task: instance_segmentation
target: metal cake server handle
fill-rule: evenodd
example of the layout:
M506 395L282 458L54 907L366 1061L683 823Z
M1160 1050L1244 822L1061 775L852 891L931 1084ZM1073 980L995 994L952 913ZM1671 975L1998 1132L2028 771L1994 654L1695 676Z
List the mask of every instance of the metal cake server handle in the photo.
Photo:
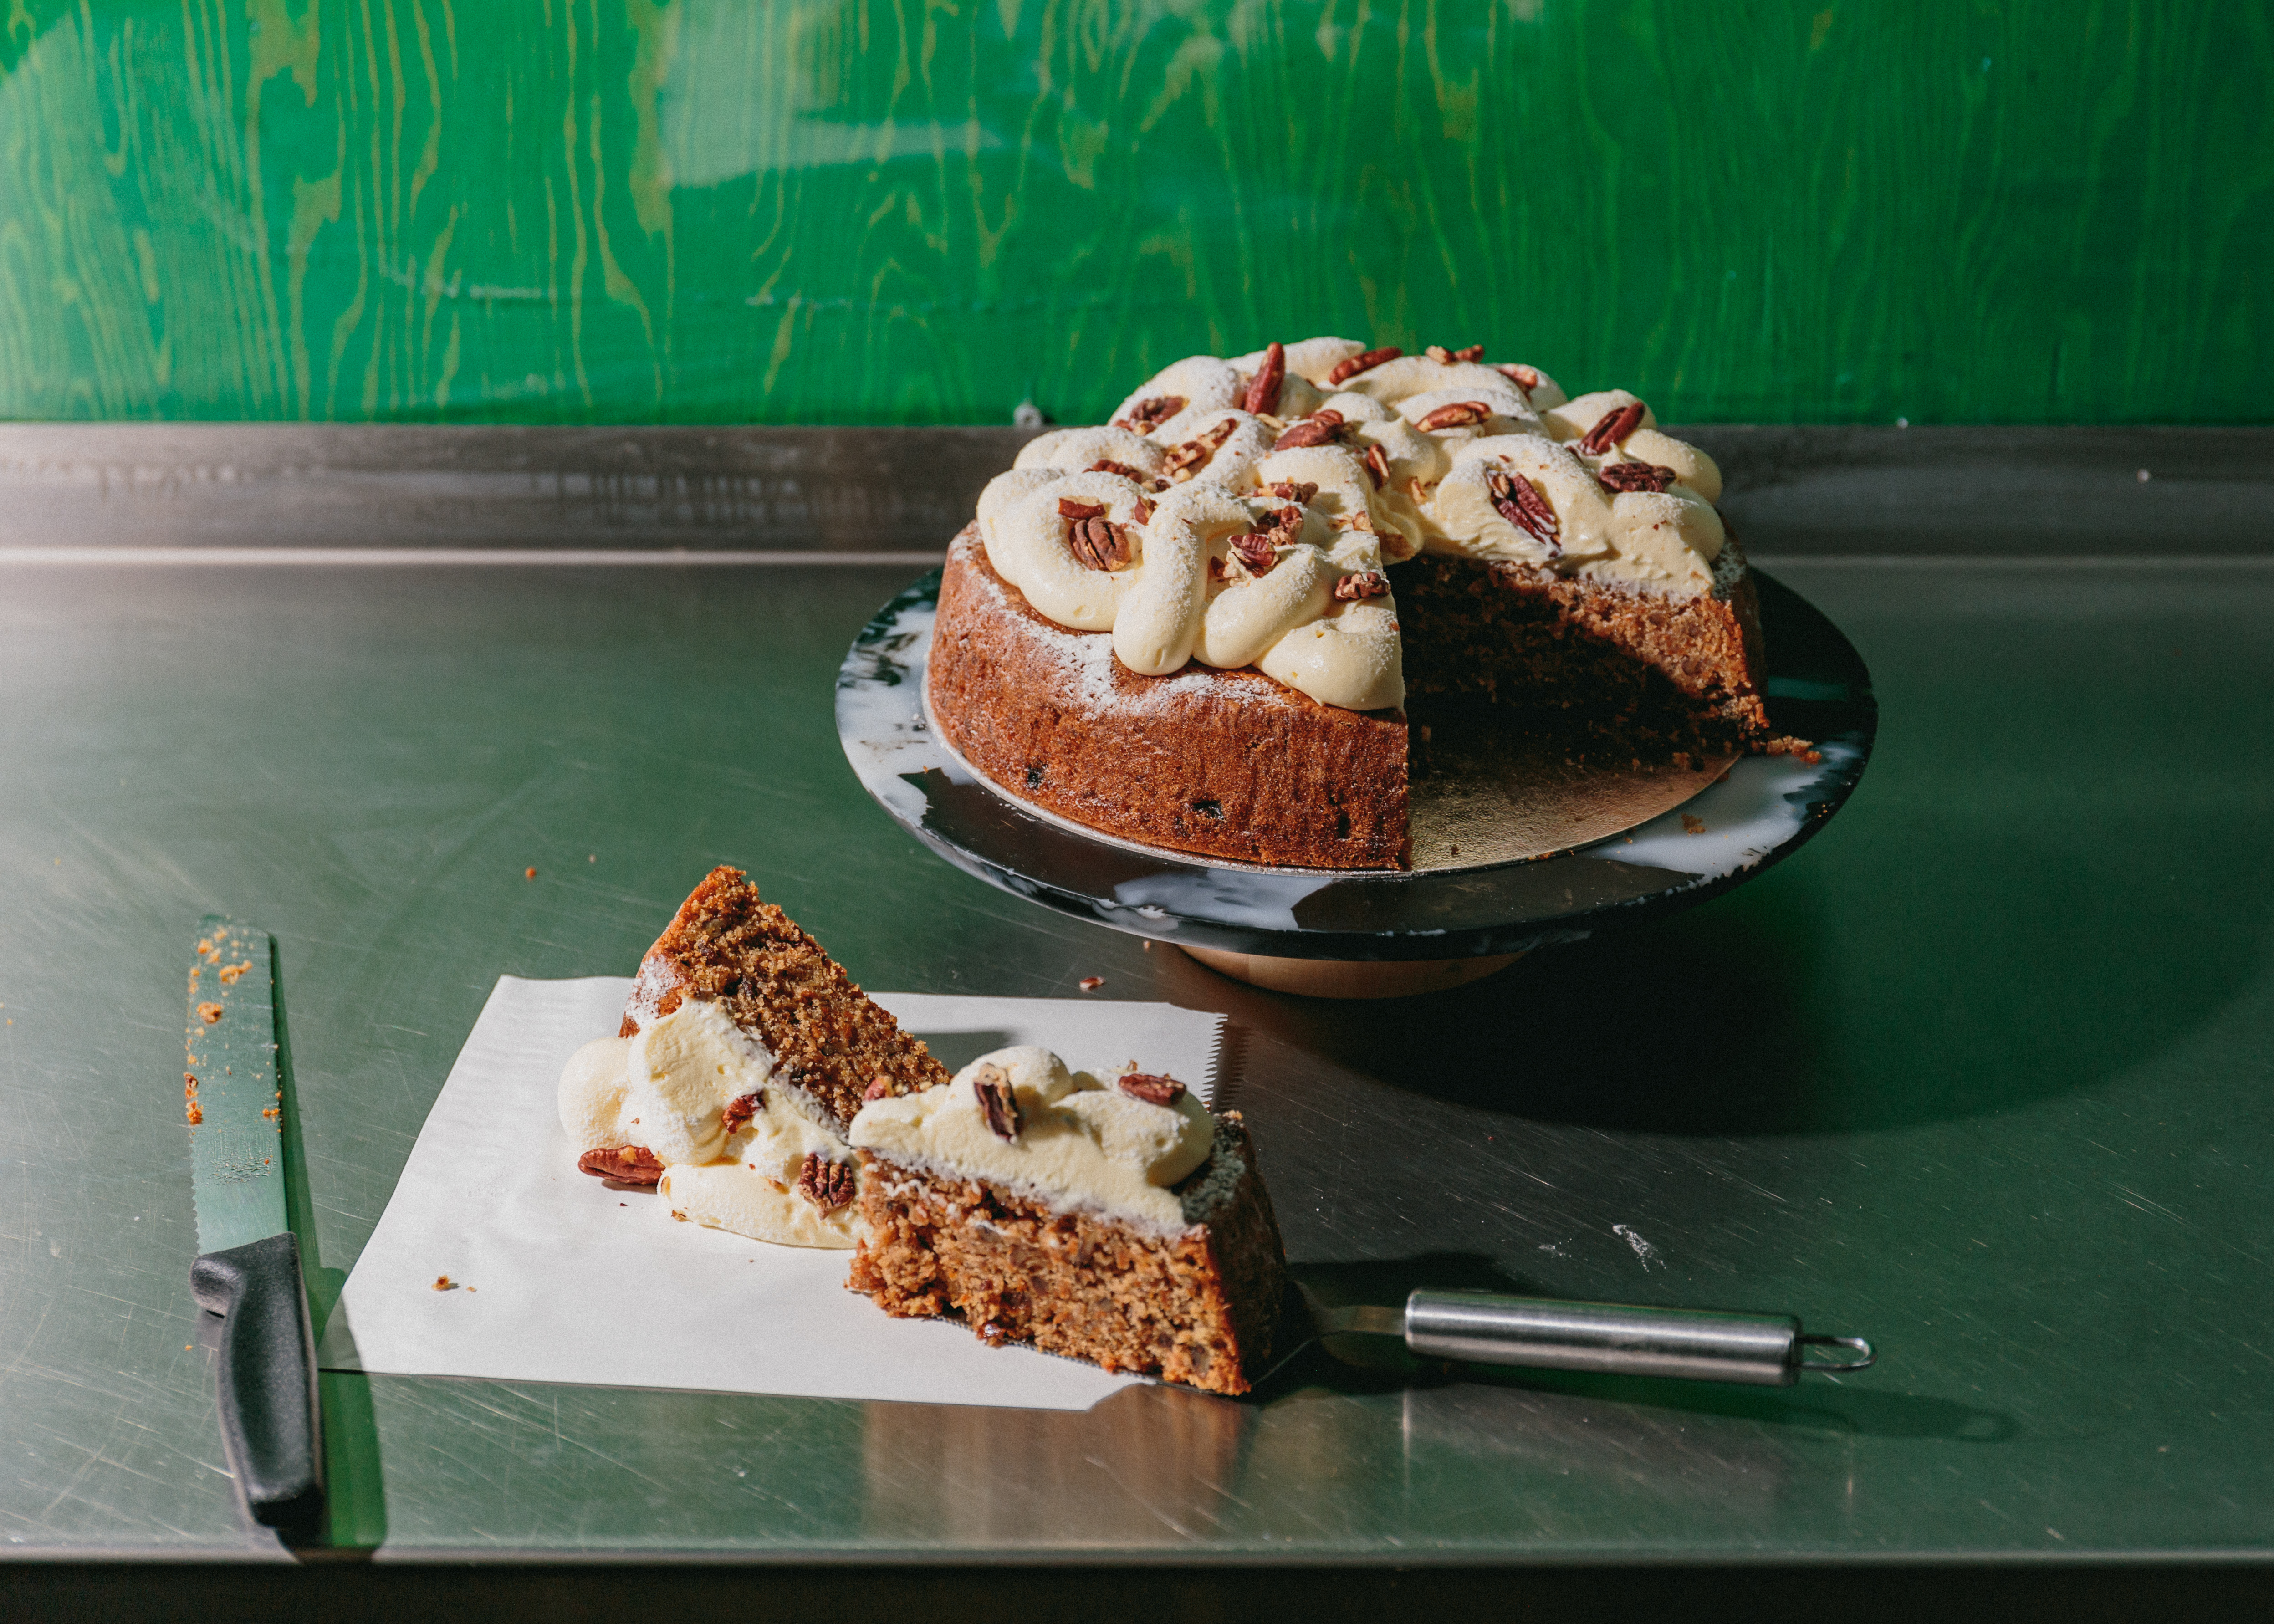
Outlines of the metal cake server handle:
M1617 1305L1425 1289L1412 1292L1402 1309L1369 1305L1328 1307L1306 1285L1299 1287L1318 1337L1358 1334L1397 1335L1417 1355L1480 1364L1585 1371L1770 1386L1792 1386L1804 1371L1841 1374L1871 1367L1878 1355L1865 1338L1805 1334L1798 1317ZM1812 1350L1844 1350L1846 1357L1811 1357Z

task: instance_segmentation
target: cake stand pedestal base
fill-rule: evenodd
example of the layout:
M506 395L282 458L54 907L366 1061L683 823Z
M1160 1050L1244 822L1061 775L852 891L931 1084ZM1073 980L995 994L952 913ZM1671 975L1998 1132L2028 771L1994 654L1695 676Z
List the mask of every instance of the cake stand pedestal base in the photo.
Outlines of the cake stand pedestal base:
M1461 986L1501 971L1523 955L1510 954L1438 960L1349 961L1272 957L1205 947L1178 944L1188 956L1226 976L1270 990L1327 998L1389 998L1413 996Z

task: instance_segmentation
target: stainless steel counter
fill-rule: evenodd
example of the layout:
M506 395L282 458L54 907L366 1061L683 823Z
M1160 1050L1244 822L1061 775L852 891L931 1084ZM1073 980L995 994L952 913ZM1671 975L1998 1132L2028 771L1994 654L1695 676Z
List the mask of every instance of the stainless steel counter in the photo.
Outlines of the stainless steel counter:
M275 929L305 1177L295 1206L321 1313L374 1224L429 1104L494 976L622 974L710 863L741 864L870 986L1052 996L1163 997L1231 1015L1230 1096L1252 1121L1295 1261L1313 1277L1382 1295L1422 1282L1793 1312L1879 1342L1881 1368L1781 1393L1311 1359L1254 1402L1141 1388L1078 1416L328 1375L336 1548L410 1555L1432 1562L2265 1553L2274 1478L2270 930L2274 581L2268 434L1720 432L1712 443L1753 481L1731 507L1765 566L1838 620L1870 661L1883 710L1879 755L1851 806L1808 850L1751 885L1650 929L1540 953L1491 981L1404 1004L1332 1005L1263 993L993 891L925 854L863 797L837 749L830 682L861 621L920 567L832 555L932 552L1008 441L1001 434L0 430L0 1553L288 1559L241 1521L218 1453L207 1332L185 1289L193 1236L177 1083L183 934L207 909ZM812 552L809 558L677 563L93 563L25 549L417 546ZM664 462L703 499L577 495ZM1947 490L2040 492L1984 514Z

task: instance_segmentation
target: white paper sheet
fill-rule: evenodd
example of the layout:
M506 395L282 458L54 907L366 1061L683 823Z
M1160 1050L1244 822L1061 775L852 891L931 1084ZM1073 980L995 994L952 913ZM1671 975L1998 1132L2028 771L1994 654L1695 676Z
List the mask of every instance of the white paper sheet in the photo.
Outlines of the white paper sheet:
M777 1247L675 1221L651 1192L619 1191L581 1173L556 1118L555 1091L561 1066L583 1041L615 1032L630 982L622 977L540 981L505 976L497 982L425 1122L396 1188L324 1329L319 1359L325 1368L375 1372L1061 1410L1086 1409L1133 1380L1018 1347L988 1349L960 1324L892 1319L843 1286L851 1253ZM1223 1018L1155 1003L989 998L870 993L953 1069L991 1049L1014 1043L1043 1043L1080 1070L1132 1061L1211 1093ZM463 1289L434 1290L441 1274Z

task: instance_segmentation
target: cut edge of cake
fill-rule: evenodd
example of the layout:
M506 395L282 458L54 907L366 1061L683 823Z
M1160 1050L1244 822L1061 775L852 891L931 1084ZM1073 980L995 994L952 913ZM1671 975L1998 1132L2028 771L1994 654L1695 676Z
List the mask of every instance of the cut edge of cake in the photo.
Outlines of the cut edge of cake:
M1148 1376L1230 1396L1249 1392L1272 1358L1287 1282L1284 1246L1246 1124L1238 1112L1208 1113L1211 1134L1206 1160L1172 1187L1182 1222L1166 1227L1073 1203L1058 1192L923 1157L903 1158L862 1146L861 1225L847 1286L897 1317L960 1320L988 1343L1020 1342L1116 1372ZM982 1057L950 1085L960 1089L993 1057Z

